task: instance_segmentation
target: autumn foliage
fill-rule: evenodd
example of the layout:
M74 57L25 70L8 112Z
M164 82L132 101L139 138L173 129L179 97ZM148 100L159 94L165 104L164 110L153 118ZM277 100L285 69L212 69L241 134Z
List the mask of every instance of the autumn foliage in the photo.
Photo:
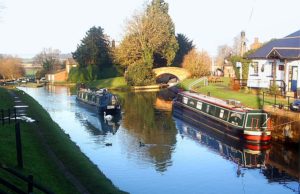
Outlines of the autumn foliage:
M182 67L186 69L190 72L193 77L199 77L206 76L210 74L211 66L211 58L206 51L204 51L198 52L196 49L192 49L184 58L182 65Z
M0 58L0 78L3 79L16 79L24 76L25 72L24 68L21 66L21 62L20 59L10 56L4 56Z

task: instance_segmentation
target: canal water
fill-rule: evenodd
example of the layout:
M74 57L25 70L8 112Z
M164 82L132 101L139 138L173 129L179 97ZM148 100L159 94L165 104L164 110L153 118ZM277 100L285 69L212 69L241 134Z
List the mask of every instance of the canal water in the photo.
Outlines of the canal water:
M205 129L200 129L172 116L170 96L166 93L158 93L154 92L142 93L121 92L117 93L122 103L122 115L106 123L91 107L77 102L69 87L55 86L49 86L44 88L20 88L34 98L48 111L51 116L89 158L118 187L133 194L187 194L208 193L215 194L224 193L233 194L246 193L250 194L255 193L270 193L274 194L299 193L299 154L297 149L289 149L281 145L274 144L261 150L252 150L248 147L218 136Z

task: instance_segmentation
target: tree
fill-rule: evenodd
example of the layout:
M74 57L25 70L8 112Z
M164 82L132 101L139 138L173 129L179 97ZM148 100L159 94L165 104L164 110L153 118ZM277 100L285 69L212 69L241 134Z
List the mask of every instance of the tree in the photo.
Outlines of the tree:
M95 27L90 28L86 34L86 35L81 41L80 45L78 45L76 51L72 53L73 57L78 63L81 68L89 67L87 66L89 65L95 65L99 67L99 68L111 65L110 43L107 35L105 35L103 30L101 27L97 27L93 26Z
M43 68L39 73L43 74L40 77L45 76L43 75L52 71L56 71L62 69L62 64L59 59L60 53L61 52L57 49L48 48L44 48L43 51L42 51L34 57L34 63L41 64Z
M226 45L222 45L218 47L218 53L216 58L216 62L217 66L221 67L222 66L224 65L225 61L225 60L229 60L229 59L233 52L233 50L230 46Z
M129 66L125 74L125 78L127 82L128 85L133 86L141 86L150 85L155 83L155 74L152 70L152 68L146 65L142 64L135 64Z
M178 52L177 50L176 55L175 57L172 65L174 66L181 67L182 65L183 60L185 55L189 53L188 52L194 48L195 48L195 45L194 45L192 40L190 40L183 34L177 34L176 39L178 43L179 47Z
M170 65L172 62L178 49L178 44L175 35L175 28L171 18L168 14L168 4L162 0L153 0L146 8L144 11L138 14L134 15L132 19L127 23L126 28L126 33L121 43L117 49L115 55L119 63L127 67L132 64L144 64L150 67L156 67Z
M211 60L211 58L206 51L197 52L196 49L192 49L184 58L182 67L186 69L191 73L193 77L199 77L206 76L210 74Z
M21 65L21 60L18 58L10 56L2 56L0 59L0 77L2 77L4 79L16 79L25 75L25 71L23 67Z

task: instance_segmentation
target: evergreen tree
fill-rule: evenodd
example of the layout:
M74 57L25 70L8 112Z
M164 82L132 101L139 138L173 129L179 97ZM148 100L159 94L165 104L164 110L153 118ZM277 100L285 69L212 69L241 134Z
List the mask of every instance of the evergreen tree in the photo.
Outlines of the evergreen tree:
M73 57L78 63L80 67L86 67L89 65L95 65L99 67L100 69L103 67L111 65L111 58L110 54L109 41L107 37L104 33L102 28L101 27L97 27L93 26L95 27L90 28L86 35L81 42L81 44L77 46L76 52L72 53Z

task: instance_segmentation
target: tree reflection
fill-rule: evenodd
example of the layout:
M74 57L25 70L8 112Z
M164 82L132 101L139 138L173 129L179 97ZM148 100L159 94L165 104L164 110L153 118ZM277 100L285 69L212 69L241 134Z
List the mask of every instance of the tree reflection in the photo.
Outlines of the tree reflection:
M137 146L141 140L146 146L139 148L144 150L144 152L139 154L144 155L140 158L147 157L144 159L148 160L153 161L155 165L157 171L163 172L166 171L168 166L172 165L171 156L175 146L176 142L176 135L177 131L171 117L171 113L153 108L157 97L157 93L151 93L127 93L123 96L126 103L123 105L122 109L125 113L123 116L123 125L128 131L135 138Z

